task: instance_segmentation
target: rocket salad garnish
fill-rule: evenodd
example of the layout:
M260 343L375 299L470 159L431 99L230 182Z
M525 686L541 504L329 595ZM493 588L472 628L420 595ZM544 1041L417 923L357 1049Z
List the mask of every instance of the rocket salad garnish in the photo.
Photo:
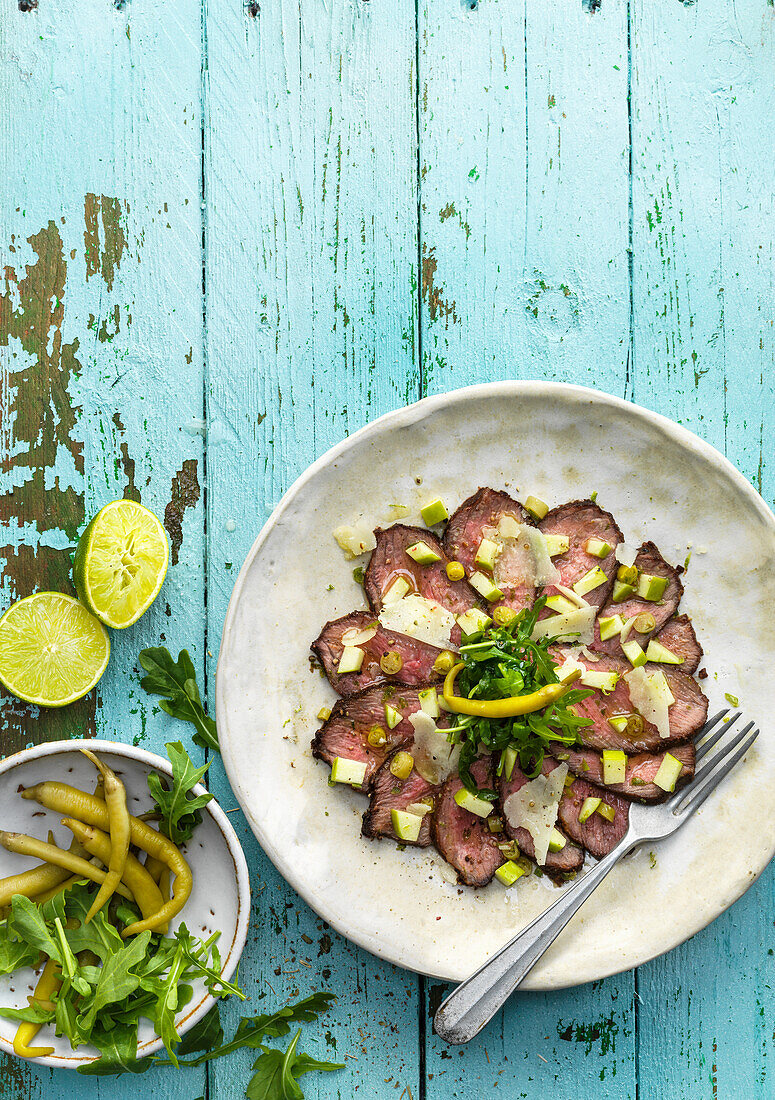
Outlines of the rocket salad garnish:
M488 628L466 638L460 649L460 659L464 667L458 673L455 684L457 694L469 700L505 700L531 695L551 685L560 685L556 664L548 650L554 639L546 638L530 639L546 598L540 597L532 609L524 609L505 625ZM513 753L523 771L531 778L539 775L547 742L575 745L578 730L592 723L574 712L573 706L594 693L585 689L569 689L542 709L509 717L492 717L458 714L454 725L447 731L449 741L460 744L459 775L466 789L484 799L495 801L496 791L479 789L471 773L471 765L483 750L497 755L497 775L502 773L506 752Z

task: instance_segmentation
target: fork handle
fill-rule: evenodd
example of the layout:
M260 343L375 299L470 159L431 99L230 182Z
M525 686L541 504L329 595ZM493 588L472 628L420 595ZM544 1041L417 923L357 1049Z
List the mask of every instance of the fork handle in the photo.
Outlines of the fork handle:
M472 975L462 983L444 1000L434 1016L434 1031L449 1044L467 1043L486 1025L517 988L538 960L551 945L573 916L622 856L636 845L625 838L612 851L566 889L558 900L534 920Z

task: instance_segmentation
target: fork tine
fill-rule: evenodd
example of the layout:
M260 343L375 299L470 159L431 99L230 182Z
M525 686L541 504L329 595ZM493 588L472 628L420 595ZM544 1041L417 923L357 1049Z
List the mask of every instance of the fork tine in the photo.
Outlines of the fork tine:
M701 745L695 754L695 761L700 760L705 756L721 737L729 731L729 726L725 726ZM735 745L739 745L743 738L753 726L753 722L749 722L748 726L744 726L723 748L723 752L731 752ZM699 771L695 776L695 781L700 780L713 766L712 760L703 767Z
M731 755L724 749L715 756L714 763L723 760L722 766L708 778L700 789L690 788L686 797L673 811L684 816L697 810L712 792L749 750L759 735L759 730L755 729L737 749Z
M695 759L698 761L704 757L707 753L741 716L742 712L738 711L710 737L697 746ZM709 730L709 726L715 725L716 720L720 715L716 715L706 726L699 736L704 736ZM724 712L719 712L722 716L729 713L728 710Z
M693 783L697 784L714 768L716 764L732 751L742 740L755 724L751 721L728 742L724 744L721 750L698 771L693 778ZM705 745L701 747L705 750Z
M702 737L708 734L714 726L726 716L729 714L731 708L728 707L717 712L712 718L708 719L702 728L699 732L698 737Z

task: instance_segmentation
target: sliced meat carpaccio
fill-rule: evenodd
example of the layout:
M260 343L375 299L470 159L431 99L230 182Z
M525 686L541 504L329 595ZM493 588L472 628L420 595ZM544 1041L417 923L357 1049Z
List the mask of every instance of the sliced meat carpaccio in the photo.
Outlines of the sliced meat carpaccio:
M692 675L696 672L702 658L704 651L697 638L692 624L688 616L684 614L669 620L656 636L656 640L684 660L679 669L687 674Z
M611 851L626 833L628 827L629 803L624 799L608 790L604 790L580 778L575 778L571 786L567 787L561 799L558 816L561 824L570 837L585 848L593 857L600 859ZM616 810L614 820L610 822L595 810L582 824L579 820L579 815L587 797L598 797Z
M643 752L657 752L673 744L689 740L703 725L707 719L708 701L695 680L673 666L649 663L643 666L647 673L663 672L676 702L669 707L670 736L662 739L656 727L644 718L642 731L633 737L617 732L608 722L609 717L635 712L624 676L632 667L628 661L602 654L597 662L588 661L589 669L602 672L618 672L619 679L614 691L606 695L597 690L590 696L573 706L575 712L591 720L593 725L578 729L578 740L588 747L601 751L605 749L621 749L630 755ZM563 648L554 651L555 659L563 660ZM586 664L582 656L581 663Z
M566 553L553 557L553 563L560 574L560 584L569 588L593 568L598 567L606 574L607 582L583 595L583 599L595 607L600 607L608 600L613 584L618 566L614 553L617 545L623 541L623 535L612 515L590 499L566 503L550 510L538 526L544 535L566 535L569 539L569 549ZM611 551L603 560L586 552L585 545L593 537L612 546ZM551 595L555 590L553 586L547 586L547 593Z
M369 604L376 614L383 608L384 595L399 575L411 585L412 592L437 603L456 616L474 607L482 607L479 596L466 580L450 581L445 570L449 560L440 541L434 533L424 528L397 524L388 528L375 530L376 545L364 574L364 587ZM441 560L430 565L420 565L407 554L407 548L418 542L423 542L438 554Z
M583 850L566 837L566 845L558 852L548 852L546 860L542 867L550 874L567 874L578 870L583 864ZM504 825L507 835L515 840L521 851L529 858L535 861L535 848L532 834L525 828L511 826L504 815ZM517 791L529 780L516 764L510 778L501 777L498 781L499 798L502 805L511 794ZM555 765L547 763L544 774L549 773ZM558 832L565 835L559 827Z
M512 517L520 524L534 526L534 522L521 504L506 493L488 488L481 488L462 503L449 520L444 536L443 545L448 557L461 563L469 576L478 569L475 559L481 540L488 535L487 529L497 529L499 520L504 517ZM533 604L536 590L533 581L524 575L524 554L504 552L499 560L497 582L505 598L492 606L504 605L518 611Z
M362 835L374 839L387 837L397 840L392 824L392 809L402 810L428 796L437 796L439 789L426 781L414 768L406 780L402 780L391 774L390 764L397 750L396 748L374 774L369 791L370 800L369 807L363 817ZM420 847L428 847L431 843L431 813L424 815L417 842L401 841Z
M496 869L504 861L495 836L490 831L486 821L459 806L454 799L454 794L464 786L457 776L451 776L442 786L438 796L432 822L432 835L435 846L444 859L455 869L462 884L475 887L487 885L493 877ZM472 775L480 788L491 787L492 781L490 761L482 759L472 765Z
M312 754L331 765L336 757L366 762L367 769L362 787L366 790L373 775L393 749L414 738L414 729L408 718L420 709L419 689L404 687L392 683L372 686L364 691L336 702L330 717L317 732L312 742ZM375 726L381 727L387 738L385 746L372 746L368 740L368 733ZM402 719L392 730L388 728L385 715L385 703L402 714ZM441 728L449 720L444 714L436 722Z
M570 748L557 743L550 743L549 750L557 761L567 763L570 772L596 785L634 801L653 803L664 801L669 794L653 783L666 752L653 754L641 753L627 757L625 782L606 785L603 780L603 763L601 754L591 749ZM695 772L695 745L691 743L673 746L668 751L684 764L676 786L682 786Z
M646 542L640 548L634 563L638 570L645 574L669 578L661 601L647 601L636 595L619 603L607 602L601 609L599 619L620 614L625 620L642 613L649 613L654 617L655 625L652 631L642 634L634 634L630 636L644 648L650 638L661 631L675 613L683 592L683 586L680 580L681 568L669 566L654 543ZM616 635L604 641L599 640L599 621L595 626L594 640L590 648L600 652L616 655L622 654L620 636Z
M332 687L342 696L349 696L373 685L390 681L413 686L421 686L441 677L432 668L441 651L432 645L383 628L379 623L373 637L359 646L365 653L361 671L339 675L337 669L344 647L342 636L349 630L364 630L376 622L374 612L358 611L327 623L311 648L321 664ZM380 658L389 652L399 652L403 662L400 670L390 676L380 668Z

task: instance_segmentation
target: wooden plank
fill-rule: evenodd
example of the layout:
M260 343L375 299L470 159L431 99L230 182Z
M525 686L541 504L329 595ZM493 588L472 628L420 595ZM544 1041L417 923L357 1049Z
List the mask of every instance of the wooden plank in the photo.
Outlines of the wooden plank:
M539 5L465 4L436 1L422 5L420 29L420 141L423 274L421 328L422 363L429 392L494 378L549 378L594 385L623 395L629 339L627 49L626 4L611 2L594 15L560 1ZM463 1052L448 1049L431 1034L430 1020L444 990L433 983L428 1000L427 1097L480 1097L496 1087L510 1096L634 1097L634 975L627 974L575 990L514 998L484 1034Z
M772 68L775 26L771 7L725 3L655 10L640 2L633 4L633 92L634 398L684 423L727 454L772 505L775 483L765 449L773 434L775 359L772 319L774 241L772 177L775 149L772 129L761 124L775 108ZM753 890L701 935L640 971L639 1078L641 1093L657 1100L686 1094L748 1099L770 1097L774 1087L769 1058L774 1025L768 948L775 914L771 868Z
M206 160L208 371L208 654L216 654L227 601L240 564L272 507L298 474L327 447L374 416L417 394L415 359L416 233L413 67L415 36L413 9L339 0L281 1L275 5L214 7L207 23L208 58ZM239 815L234 815L251 867L254 902L249 941L240 972L255 1012L317 989L332 988L340 999L324 1025L306 1027L302 1045L314 1055L346 1061L346 1071L305 1080L305 1090L318 1097L418 1094L418 982L414 976L382 964L343 941L315 917L274 871ZM251 1058L247 1054L211 1066L211 1091L220 1097L242 1096ZM217 763L212 786L226 799L233 798ZM231 1006L225 1013L233 1022L240 1008ZM211 685L216 661L209 660Z
M47 5L23 14L12 0L2 0L0 14L1 159L0 208L6 219L0 231L3 277L0 287L0 406L2 417L3 604L37 589L70 589L70 549L86 521L100 505L123 494L140 499L165 519L173 541L173 563L160 599L136 627L112 634L112 660L95 694L72 708L43 712L3 699L2 752L39 740L92 733L157 748L182 733L140 690L136 653L147 644L190 645L202 669L204 630L203 505L200 488L203 359L201 279L199 3L177 0L163 15L137 4L122 11L102 0ZM137 1080L88 1080L72 1074L66 1080L72 1097L166 1098L181 1094L176 1076L159 1069ZM5 1058L0 1067L0 1098L59 1096L65 1077ZM187 1097L204 1093L205 1073L196 1070L185 1081Z

